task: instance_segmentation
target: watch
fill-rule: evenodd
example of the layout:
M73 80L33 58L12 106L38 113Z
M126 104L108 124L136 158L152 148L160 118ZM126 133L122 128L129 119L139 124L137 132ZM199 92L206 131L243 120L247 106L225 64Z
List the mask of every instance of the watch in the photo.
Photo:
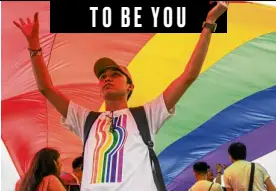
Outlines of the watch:
M211 32L215 32L217 27L217 24L215 23L211 24L213 23L207 23L205 20L202 25L202 28L206 27L207 28L211 30Z

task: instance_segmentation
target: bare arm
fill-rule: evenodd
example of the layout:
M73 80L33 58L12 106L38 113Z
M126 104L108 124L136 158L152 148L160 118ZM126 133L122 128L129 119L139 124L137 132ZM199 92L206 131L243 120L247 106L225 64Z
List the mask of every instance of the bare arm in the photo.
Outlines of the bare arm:
M206 56L210 41L211 37L211 32L208 28L204 28L201 33L200 38L192 55L183 73L175 80L174 80L164 92L164 99L168 110L169 110L178 102L181 97L194 81L195 81L199 74Z
M201 34L198 42L185 69L183 73L175 80L174 80L164 92L164 98L166 106L168 110L171 110L190 86L197 78L201 70L203 64L206 57L211 37L212 33L210 29L204 28ZM226 11L228 6L228 2L226 1L219 1L215 7L209 12L206 21L209 23L215 23L218 18Z
M51 77L46 66L42 55L38 55L31 58L32 66L36 81L39 90L47 99L50 103L54 105L54 106L62 116L66 118L69 103L69 99L66 97L58 90L54 87L52 82ZM29 48L33 50L37 50L41 47L40 46L39 40L35 39L29 43Z
M46 66L44 60L43 56L40 54L31 57L32 66L36 81L39 90L47 99L50 103L54 105L54 106L62 116L66 118L69 103L69 99L67 98L53 86L50 75ZM20 23L14 21L14 24L19 28L20 28L23 33L26 37L28 41L30 51L31 50L37 50L41 48L38 35L39 31L39 27L38 16L37 12L34 16L34 20L32 23L28 18L27 23L20 19L21 24L18 24Z
M265 182L265 184L267 188L268 191L276 191L276 189L270 178L267 178Z

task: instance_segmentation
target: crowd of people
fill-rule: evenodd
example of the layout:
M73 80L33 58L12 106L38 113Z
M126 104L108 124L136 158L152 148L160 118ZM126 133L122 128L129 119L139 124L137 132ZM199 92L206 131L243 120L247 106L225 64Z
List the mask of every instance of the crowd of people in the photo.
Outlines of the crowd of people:
M228 9L229 1L217 1L215 6L208 13L206 19L202 24L202 31L195 48L184 70L162 93L152 100L138 108L129 108L128 102L134 90L134 82L127 68L118 64L110 58L101 58L95 62L94 73L99 81L100 93L105 102L105 111L100 113L95 111L91 111L85 107L77 104L62 93L53 85L51 77L44 61L43 52L39 38L39 28L38 13L35 13L33 21L28 18L26 22L20 18L20 22L14 21L15 25L22 31L27 40L30 57L38 88L41 93L56 109L62 116L62 123L83 140L84 146L83 159L73 162L72 173L60 173L61 165L60 154L57 150L48 148L43 149L37 153L25 176L17 183L16 191L60 191L78 189L85 191L111 191L115 190L126 191L166 191L163 176L159 174L159 163L155 157L154 144L150 139L155 136L166 121L175 114L175 106L183 95L198 77L207 54L212 34L217 28L217 19ZM229 148L229 154L233 164L225 169L223 176L224 186L228 191L245 191L250 184L248 178L251 171L251 163L246 161L246 147L240 143L234 143ZM208 174L213 174L205 161L194 164L194 170L197 181L189 191L222 190L222 166L218 165L215 181L211 178L207 179ZM255 170L253 186L254 191L264 190L275 191L268 174L260 165L255 164Z
M216 177L214 177L214 173L208 163L204 161L196 162L193 166L194 175L196 179L196 181L192 187L187 191L276 191L275 185L272 182L270 176L265 168L258 163L254 163L246 160L247 150L246 145L240 142L234 142L229 146L228 151L229 158L232 163L228 168L226 165L217 163L215 167L216 171ZM16 191L27 191L31 190L46 191L80 191L82 179L83 167L83 156L80 156L74 159L72 163L72 172L61 172L62 163L60 161L60 153L55 149L49 148L45 148L37 152L32 161L29 169L23 179L18 181L16 185Z
M254 163L246 160L247 152L246 145L240 142L233 142L228 149L228 153L230 160L232 164L228 166L221 164L216 164L216 177L214 178L213 172L208 164L204 161L196 162L193 166L194 173L196 178L196 183L188 191L249 191L276 191L275 185L272 182L270 176L267 171L263 166L258 163Z

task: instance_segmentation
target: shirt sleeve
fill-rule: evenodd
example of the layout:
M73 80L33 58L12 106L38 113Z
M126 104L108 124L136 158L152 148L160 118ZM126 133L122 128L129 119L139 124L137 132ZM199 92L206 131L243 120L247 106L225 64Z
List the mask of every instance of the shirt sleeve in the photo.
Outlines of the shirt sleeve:
M231 183L230 176L229 175L225 170L223 178L225 187L228 188L232 188Z
M67 116L66 118L62 117L61 120L61 124L68 128L83 140L83 132L85 121L89 113L89 110L82 106L77 104L72 101L70 101L68 108Z
M164 101L163 93L153 100L145 104L144 106L146 113L149 125L151 135L156 134L157 134L162 125L173 115L175 114L175 107L174 107L169 111L168 111Z
M263 180L264 183L267 179L268 178L270 177L269 173L267 171L261 164L257 164L259 169L260 169L262 174Z

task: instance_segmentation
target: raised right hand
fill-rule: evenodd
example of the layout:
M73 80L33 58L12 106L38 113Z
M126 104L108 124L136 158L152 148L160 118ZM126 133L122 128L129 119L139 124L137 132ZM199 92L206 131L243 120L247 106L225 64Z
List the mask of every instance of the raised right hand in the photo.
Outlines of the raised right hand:
M20 29L21 29L22 33L24 34L26 38L30 45L34 41L38 41L39 37L39 26L38 17L38 13L35 13L33 23L28 17L26 22L21 18L19 18L20 23L16 21L13 21L14 24Z

